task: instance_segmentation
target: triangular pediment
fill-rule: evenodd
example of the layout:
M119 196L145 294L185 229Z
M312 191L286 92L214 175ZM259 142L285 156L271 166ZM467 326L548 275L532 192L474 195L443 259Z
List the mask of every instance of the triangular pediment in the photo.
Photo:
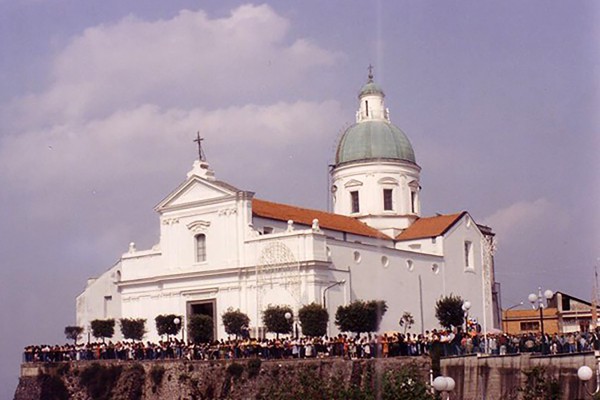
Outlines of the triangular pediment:
M192 176L170 194L154 208L157 212L166 209L184 207L188 205L192 205L204 202L213 201L221 198L225 199L235 195L239 190L229 185L219 181L210 181L196 176Z

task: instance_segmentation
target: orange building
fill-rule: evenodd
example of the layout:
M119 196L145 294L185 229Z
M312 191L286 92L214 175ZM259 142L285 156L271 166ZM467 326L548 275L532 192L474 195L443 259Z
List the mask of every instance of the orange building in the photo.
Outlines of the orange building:
M543 321L544 331L549 334L574 332L581 331L588 331L598 326L597 313L592 319L592 304L559 291L554 294L552 298L548 301L548 308L543 309ZM502 310L502 329L509 334L518 334L534 332L540 332L541 322L540 314L539 310L531 309Z

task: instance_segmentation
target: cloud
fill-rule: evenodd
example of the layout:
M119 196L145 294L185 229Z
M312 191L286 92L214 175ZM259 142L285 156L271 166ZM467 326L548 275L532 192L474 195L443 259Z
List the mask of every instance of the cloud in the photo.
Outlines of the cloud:
M566 229L569 223L569 219L568 214L559 207L545 198L540 198L533 201L521 201L499 210L483 220L483 223L493 227L499 237L512 242L532 239L527 236L536 235L548 229L555 231Z
M91 27L75 38L57 54L53 63L50 86L42 93L30 94L15 100L3 111L4 121L9 120L11 130L58 124L68 121L105 117L117 109L129 109L148 103L164 107L185 107L191 105L213 107L236 104L274 101L280 93L306 90L306 74L315 69L334 65L340 54L323 49L306 38L289 38L290 22L277 14L268 5L247 5L234 9L228 17L211 19L204 11L181 11L174 18L147 22L131 15L114 24Z
M130 110L118 111L105 118L88 121L75 121L4 138L0 147L0 180L19 193L29 192L36 204L29 215L34 218L61 218L69 210L64 207L66 192L73 196L71 200L85 204L84 199L90 196L102 196L108 202L122 193L131 191L132 184L142 191L154 181L161 181L167 177L183 177L190 165L195 153L192 139L195 131L200 130L204 137L209 160L217 160L216 164L222 166L226 175L234 175L236 169L244 169L249 178L268 173L271 166L285 164L286 153L281 150L286 147L312 149L324 132L335 132L335 120L340 120L343 114L338 103L333 101L317 102L298 101L293 103L282 102L267 106L249 105L215 110L193 109L162 109L154 105L144 105ZM171 181L172 188L179 182Z
M337 102L325 100L298 100L313 89L306 84L308 73L334 65L340 54L322 48L305 38L289 37L290 22L266 5L246 5L237 8L224 18L211 18L203 11L181 11L172 18L151 21L129 16L113 24L103 24L86 29L56 53L47 90L17 98L0 109L0 180L9 195L14 195L30 221L58 221L76 208L83 218L108 214L98 203L124 206L145 196L160 196L172 189L185 174L195 154L191 139L198 129L206 138L207 154L219 177L234 178L241 167L250 185L261 182L273 166L300 155L294 152L299 148L309 149L310 154L301 154L304 158L320 157L319 162L325 166L330 148L319 149L314 146L322 132L336 132L343 115ZM289 164L291 169L301 174L296 165ZM169 181L169 188L156 184ZM292 97L283 99L283 92Z

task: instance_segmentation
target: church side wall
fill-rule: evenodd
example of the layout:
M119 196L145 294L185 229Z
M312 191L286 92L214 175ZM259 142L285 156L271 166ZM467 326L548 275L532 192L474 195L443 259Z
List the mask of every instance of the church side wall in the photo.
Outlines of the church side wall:
M90 321L97 319L106 319L111 318L116 320L115 331L115 339L120 339L120 331L118 327L118 319L122 316L121 301L121 295L117 288L116 283L118 279L118 273L121 269L121 263L118 263L88 284L85 290L76 298L76 325L84 328L84 336L87 336L90 331Z
M483 236L473 221L466 215L445 235L444 246L445 263L447 272L447 286L452 289L452 293L460 296L471 303L469 318L476 318L478 323L489 330L493 327L491 302L485 305L486 299L491 296L491 285L484 283L483 270L483 261L484 253L482 243ZM467 266L467 256L465 246L465 242L471 243L470 266Z
M409 331L416 333L437 326L433 309L438 294L443 292L443 265L441 257L400 251L384 247L376 247L346 242L335 241L330 243L333 265L335 269L348 271L349 279L350 301L357 300L387 300L388 310L383 319L380 332L402 330L397 323L404 312L409 312L414 316L415 324ZM439 268L437 273L431 270L434 264ZM329 312L335 314L335 309ZM421 315L421 303L423 311Z

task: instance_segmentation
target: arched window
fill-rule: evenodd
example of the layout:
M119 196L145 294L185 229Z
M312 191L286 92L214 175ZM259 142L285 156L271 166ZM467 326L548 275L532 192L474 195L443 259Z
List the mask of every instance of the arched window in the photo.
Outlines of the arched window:
M196 252L196 262L205 262L206 260L206 235L204 234L199 234L195 236Z

